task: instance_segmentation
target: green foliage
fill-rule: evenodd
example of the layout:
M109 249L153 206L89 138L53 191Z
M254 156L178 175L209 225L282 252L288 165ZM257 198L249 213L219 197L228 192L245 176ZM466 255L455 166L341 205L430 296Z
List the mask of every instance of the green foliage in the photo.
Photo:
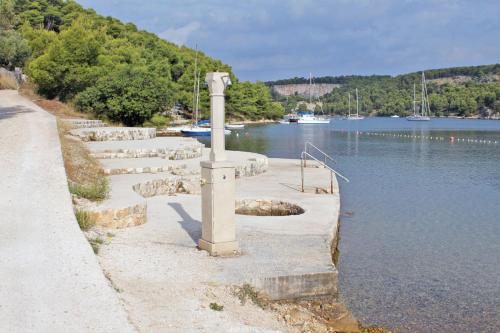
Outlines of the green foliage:
M386 76L351 76L315 78L315 83L331 83L340 84L339 88L334 88L332 92L322 97L323 108L327 113L342 115L348 113L348 93L351 93L351 112L356 108L354 90L358 87L359 93L360 113L386 116L395 114L405 116L413 112L413 83L417 88L417 108L419 107L420 95L420 73L411 73L394 77ZM428 91L431 114L438 116L446 116L450 115L469 116L480 113L484 109L490 109L494 111L495 102L500 100L500 65L492 65L469 67L463 67L425 71L428 82ZM301 108L300 101L304 101L306 97L298 96L289 96L288 98L274 94L276 100L282 102L287 111ZM293 79L268 82L267 85L284 84L309 83L306 78L294 78Z
M105 242L100 238L96 237L98 238L92 238L88 240L92 248L94 253L97 254L99 253L100 246ZM119 291L118 289L117 291Z
M79 225L81 230L86 231L93 227L95 225L95 221L93 220L88 212L77 210L75 214L76 219Z
M157 113L152 116L151 119L145 122L144 122L143 126L146 127L153 127L158 128L156 129L162 128L168 125L170 119L167 117Z
M113 72L106 76L99 78L93 87L88 88L77 96L75 100L75 105L80 111L87 112L93 112L98 115L114 121L120 121L129 126L141 125L148 120L156 113L164 111L164 107L168 105L169 93L169 84L167 80L161 77L153 75L146 67L133 67L128 65L117 71Z
M224 306L218 304L214 302L215 303L210 303L210 305L209 305L211 310L218 311L223 311L224 307Z
M140 31L131 23L125 24L114 18L97 15L94 10L85 10L74 1L50 0L39 0L35 1L17 0L14 6L15 16L8 24L18 29L33 51L26 72L38 87L40 94L50 98L58 97L62 100L74 100L79 109L129 125L141 125L156 114L162 114L176 104L190 114L193 109L194 63L195 53L192 49L177 46L145 31ZM209 71L225 71L230 73L233 84L228 90L227 110L228 118L245 119L278 118L283 112L281 105L273 102L264 84L240 83L229 66L198 52L197 68L202 80ZM207 89L200 89L200 108L202 115L207 116L209 111L209 97Z
M15 10L15 2L12 0L0 0L0 66L12 69L15 67L19 67L23 65L30 55L30 48L28 44L17 31L13 30L18 21Z
M268 305L268 301L259 295L259 293L250 285L246 283L241 286L242 287L237 287L234 291L234 295L239 299L242 305L246 304L247 300L251 301L256 305L264 309Z
M5 30L11 30L17 22L17 18L15 14L15 10L14 1L12 0L0 0L0 31Z
M88 185L82 185L74 183L73 182L69 184L69 189L70 193L79 197L87 199L93 201L99 201L104 200L107 196L109 189L107 178L101 177L99 180L92 184Z
M30 54L30 49L28 43L21 36L18 32L11 30L4 31L0 31L0 66L12 69L16 67L22 66Z

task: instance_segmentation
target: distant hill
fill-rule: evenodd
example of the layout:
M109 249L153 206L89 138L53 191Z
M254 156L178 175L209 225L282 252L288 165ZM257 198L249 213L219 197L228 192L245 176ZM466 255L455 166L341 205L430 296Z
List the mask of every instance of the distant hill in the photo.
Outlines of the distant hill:
M428 88L431 111L434 115L441 116L455 115L460 116L474 116L489 117L500 113L500 64L427 70L425 74L428 82ZM396 114L403 116L408 114L412 111L413 83L417 84L417 95L419 88L421 72L415 72L396 76L381 75L361 76L357 75L349 76L335 76L318 77L313 79L315 84L327 84L332 85L330 91L320 95L323 111L332 114L345 114L348 109L348 93L353 94L355 89L359 88L361 112L367 115L377 115L382 116ZM307 91L305 87L309 82L309 78L299 77L266 82L270 89L274 99L281 102L285 107L287 111L298 108L299 102L307 98Z
M500 75L500 64L493 64L491 65L470 66L462 67L455 67L440 69L435 69L425 70L425 75L428 80L461 76L469 77L478 79L490 75ZM422 72L413 72L396 76L384 75L376 75L364 76L360 75L340 76L329 76L315 77L313 82L318 84L322 83L335 84L346 84L354 80L365 80L374 81L392 79L398 79L402 80L419 78ZM284 79L273 81L268 81L264 83L269 86L295 84L309 84L309 78L301 77L295 77L288 79Z
M261 83L239 82L230 66L195 50L168 42L151 33L138 29L133 23L124 23L114 18L98 15L93 9L85 9L74 1L52 0L1 0L0 5L0 66L11 69L16 66L24 67L24 71L37 86L39 93L49 98L56 98L73 103L79 110L92 113L96 116L134 126L143 124L156 114L162 114L175 106L189 114L193 109L194 63L197 56L197 66L201 79L200 109L205 117L209 114L209 95L203 84L206 73L212 71L226 71L230 73L233 84L227 91L226 110L229 118L238 119L280 118L284 110L279 103L274 103L266 86Z

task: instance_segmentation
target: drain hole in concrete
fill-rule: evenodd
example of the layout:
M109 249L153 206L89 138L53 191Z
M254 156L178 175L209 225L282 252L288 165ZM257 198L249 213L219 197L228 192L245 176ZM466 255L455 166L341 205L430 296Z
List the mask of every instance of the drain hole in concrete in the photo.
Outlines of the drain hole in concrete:
M276 200L253 200L242 200L236 201L236 214L242 215L263 216L280 216L299 215L305 212L300 206L290 203L282 201Z

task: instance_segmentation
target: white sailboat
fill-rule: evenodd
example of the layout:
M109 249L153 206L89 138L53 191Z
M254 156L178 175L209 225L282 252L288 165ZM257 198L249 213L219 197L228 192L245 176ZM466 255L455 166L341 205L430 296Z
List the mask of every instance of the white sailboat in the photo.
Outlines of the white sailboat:
M194 111L193 116L193 123L190 127L181 129L181 133L187 136L211 136L211 127L205 127L199 126L198 115L199 117L200 87L200 82L201 70L197 70L197 58L198 52L196 46L195 62L194 77L193 100ZM232 132L226 128L224 132L226 135Z
M299 116L300 116L297 121L298 124L328 124L331 122L328 118L317 116L312 112L299 112ZM312 74L310 74L309 81L309 104L313 103L312 102Z
M422 70L421 89L421 105L419 113L417 113L416 104L416 87L414 83L413 109L413 115L408 116L406 119L409 121L431 121L429 116L430 112L428 98L426 83L425 76L424 72Z
M359 115L359 101L358 94L358 90L356 87L356 113L355 115L351 115L350 109L350 92L349 95L349 114L347 118L345 119L350 120L360 120L364 119L364 117Z

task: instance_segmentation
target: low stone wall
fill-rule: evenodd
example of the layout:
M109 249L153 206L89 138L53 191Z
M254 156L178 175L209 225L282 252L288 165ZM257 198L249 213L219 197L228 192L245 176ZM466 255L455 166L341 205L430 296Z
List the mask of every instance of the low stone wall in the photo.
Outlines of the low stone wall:
M103 171L106 175L112 175L129 174L152 173L169 172L173 171L180 172L179 170L185 169L187 167L184 165L174 167L170 165L170 166L143 167L136 167L114 168L108 169L110 168L104 168Z
M111 141L134 140L138 140L151 139L156 137L156 128L145 128L123 127L102 127L100 128L82 128L71 130L70 134L78 137L84 141Z
M106 127L107 125L100 120L79 119L62 119L62 121L68 124L69 124L75 128L89 128Z
M154 180L146 182L133 185L133 190L137 193L146 198L155 196L160 195L172 195L176 193L194 194L198 194L201 192L200 185L200 178L195 176L190 178L184 177L172 177L161 179Z
M245 164L241 165L236 165L235 172L236 178L244 177L253 176L263 173L268 169L268 160L266 156L261 158L252 158L247 160Z
M96 225L101 227L118 229L140 225L147 222L147 204L145 200L138 197L138 200L122 207L112 207L89 201L85 199L81 199L74 197L73 198L74 205L76 210L86 212L91 220L95 221Z
M129 158L141 158L160 157L171 160L178 160L196 158L201 157L202 153L203 145L199 144L198 145L188 146L183 147L178 149L161 148L155 149L126 149L108 150L104 150L100 152L95 152L91 154L94 157L100 159Z
M85 211L91 216L89 217L95 221L97 225L108 228L113 228L117 229L130 227L140 225L146 223L147 219L147 207L146 203L142 204L139 204L128 207L117 209L108 209L100 211L95 211L89 210Z

